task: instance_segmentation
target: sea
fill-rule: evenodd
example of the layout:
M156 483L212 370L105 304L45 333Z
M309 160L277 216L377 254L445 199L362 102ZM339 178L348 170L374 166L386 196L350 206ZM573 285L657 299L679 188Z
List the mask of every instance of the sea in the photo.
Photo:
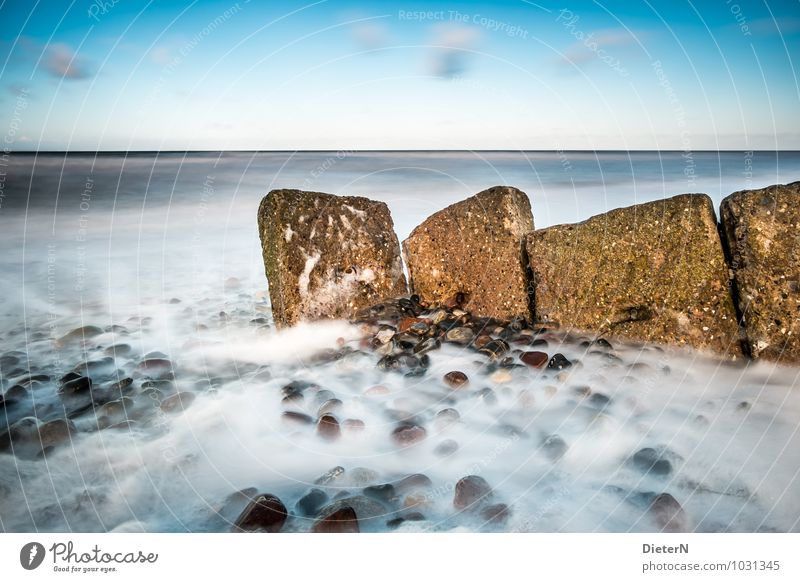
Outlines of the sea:
M431 213L494 185L512 185L529 194L536 228L580 221L608 210L689 192L709 194L715 205L732 192L800 180L800 152L450 151L335 151L327 152L11 152L0 158L0 477L0 531L229 531L255 493L278 495L290 514L283 531L309 531L318 515L308 515L296 504L313 489L321 489L328 504L357 496L362 531L425 532L460 531L660 531L665 527L653 510L654 499L667 493L681 506L680 528L690 531L800 531L800 382L797 369L764 363L732 363L656 346L615 344L616 360L587 360L567 374L555 375L522 367L489 377L472 353L449 345L433 354L427 374L410 378L378 369L375 355L359 349L362 329L343 321L306 324L278 332L272 321L255 215L260 201L270 189L289 188L368 197L388 203L400 240ZM342 418L362 420L364 429L345 432L333 443L318 437L312 425L286 421L285 387L294 381L309 386L296 412L315 419L324 404ZM501 520L455 509L452 501L461 478L479 475L491 487L493 503L506 505ZM405 447L390 439L398 411L406 411L427 428L426 439ZM396 483L412 474L425 474L425 488L377 500L363 488ZM91 397L63 395L63 378L72 371L92 379ZM441 380L452 369L476 379L455 396ZM346 343L353 354L331 361L316 356ZM578 345L553 345L551 349L577 361L583 357ZM456 422L439 423L444 407L458 410ZM643 470L641 450L661 462Z

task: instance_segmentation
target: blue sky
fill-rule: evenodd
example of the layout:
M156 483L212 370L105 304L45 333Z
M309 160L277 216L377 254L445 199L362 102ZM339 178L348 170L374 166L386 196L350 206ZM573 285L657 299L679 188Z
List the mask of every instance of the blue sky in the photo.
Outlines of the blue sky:
M102 150L219 149L800 149L800 0L753 0L601 2L503 0L491 2L360 2L332 0L312 2L95 0L55 1L4 1L0 6L0 129L10 149Z

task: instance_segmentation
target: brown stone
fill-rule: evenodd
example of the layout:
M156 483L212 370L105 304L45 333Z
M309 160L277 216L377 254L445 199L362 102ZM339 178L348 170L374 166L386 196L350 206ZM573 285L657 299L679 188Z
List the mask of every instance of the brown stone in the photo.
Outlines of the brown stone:
M529 314L529 297L526 273L523 258L522 237L534 227L530 204L526 194L512 187L496 186L435 213L415 228L403 246L413 290L425 300L435 304L457 304L475 315L508 319Z
M259 229L274 318L277 326L293 325L300 321L327 318L351 318L361 308L375 305L385 299L405 295L407 290L398 241L393 229L393 223L387 204L360 197L341 197L327 194L294 190L273 190L262 200L258 214Z
M311 529L312 533L359 533L360 531L358 520L356 513L352 507L342 507L342 508L318 520Z
M538 351L529 351L527 352L523 352L520 356L521 361L529 366L537 368L542 368L546 366L549 360L548 354Z
M752 357L791 363L800 362L800 181L786 185L777 185L758 190L736 192L723 200L721 206L721 220L730 255L739 310L742 316L747 348Z
M328 414L326 414L319 418L317 426L317 435L326 440L331 441L338 440L341 435L341 431L339 423L335 416Z
M392 432L392 438L396 444L403 446L408 446L420 442L426 438L427 432L424 427L411 423L404 423L397 427Z
M459 480L455 486L454 507L459 510L471 509L490 498L492 494L491 488L487 482L482 477L474 475L469 475Z
M686 532L691 530L691 525L688 517L678 501L671 495L667 493L663 493L656 496L651 503L649 509L652 516L660 531L669 533Z
M445 374L443 378L445 382L449 386L454 389L458 389L464 387L469 381L468 376L464 373L460 371L452 371Z
M741 354L736 316L729 289L729 275L710 197L700 194L686 194L663 200L615 210L577 224L556 226L536 231L526 237L527 250L533 275L536 320L560 323L562 328L605 333L645 341L703 349L734 358Z
M190 392L178 392L164 399L161 404L160 407L163 412L170 413L177 413L182 412L190 406L194 402L196 395Z
M237 519L232 530L242 532L259 532L276 533L281 530L287 518L287 512L286 508L279 498L270 494L264 494L256 497L249 503Z

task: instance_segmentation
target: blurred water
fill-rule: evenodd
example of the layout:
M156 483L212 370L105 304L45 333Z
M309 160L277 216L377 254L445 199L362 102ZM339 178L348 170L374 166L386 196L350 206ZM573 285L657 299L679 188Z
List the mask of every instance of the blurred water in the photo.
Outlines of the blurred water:
M740 369L698 357L618 345L619 364L587 361L566 380L528 369L515 370L511 381L485 378L473 355L450 348L432 356L431 373L411 381L376 370L372 358L360 354L335 363L308 365L306 357L344 337L357 347L359 332L343 323L276 333L271 323L256 223L256 207L268 189L286 187L373 197L389 203L400 239L433 211L497 183L517 186L530 195L537 227L580 220L609 209L686 192L706 192L717 203L730 192L800 179L800 153L593 153L335 152L331 153L51 154L11 154L0 194L0 353L7 357L0 371L0 393L34 372L50 377L31 383L26 401L2 409L0 431L32 412L42 421L63 416L56 380L79 362L104 358L110 345L124 341L132 349L96 378L104 386L121 376L131 376L137 426L133 431L98 430L93 417L76 416L77 434L42 460L0 454L0 530L216 530L230 525L211 517L231 491L249 486L277 493L291 506L319 474L336 465L370 468L380 482L423 471L435 482L426 506L423 529L482 528L480 521L452 517L452 484L467 473L481 473L515 513L504 529L526 531L652 531L657 527L646 513L647 494L668 491L685 506L692 527L704 531L797 530L800 512L797 370L761 364ZM366 421L365 435L332 445L280 422L280 388L293 378L317 382L343 400L345 413ZM459 407L463 423L441 434L430 425L430 438L417 449L399 450L391 444L386 409L409 408L428 420L444 405ZM186 390L198 396L184 414L151 414L145 410L152 393L136 368L147 352L162 351L175 363L177 376L158 398ZM629 456L645 445L668 450L676 471L666 480L631 469ZM455 398L444 389L440 375L454 367L482 380ZM84 324L106 330L87 345L63 345L53 340ZM555 465L541 449L541 435L556 432L567 442L570 451ZM590 407L573 388L587 385L611 398L609 407ZM443 461L432 452L445 437L460 442L458 455ZM478 393L481 387L493 387L499 402L488 407ZM390 389L385 397L366 397L365 391L379 382ZM577 345L558 346L569 358L584 358ZM496 428L512 422L525 436L509 436Z

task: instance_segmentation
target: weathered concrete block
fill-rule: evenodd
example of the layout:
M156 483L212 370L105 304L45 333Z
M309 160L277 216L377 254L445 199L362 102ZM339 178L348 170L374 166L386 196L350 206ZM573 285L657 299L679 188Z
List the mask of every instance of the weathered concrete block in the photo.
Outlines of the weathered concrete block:
M729 273L717 227L713 206L708 196L700 194L685 194L665 200L614 210L574 225L562 225L535 231L526 237L527 251L533 273L536 319L559 323L565 327L666 344L690 346L732 356L742 355L734 306L729 291Z
M387 204L360 197L341 197L328 194L295 190L272 190L261 202L258 214L258 223L274 318L277 325L286 326L305 320L352 317L361 308L375 304L388 298L405 295L407 290L398 241Z
M747 344L752 357L794 363L800 361L800 181L791 184L771 186L763 189L737 192L724 199L721 204L721 219L731 258L736 294L743 320Z
M529 315L529 298L525 264L523 258L522 238L534 227L530 204L526 194L513 187L497 186L484 191L435 213L415 228L403 246L413 290L425 300L435 303L443 303L461 291L466 294L464 308L476 315L506 319Z

